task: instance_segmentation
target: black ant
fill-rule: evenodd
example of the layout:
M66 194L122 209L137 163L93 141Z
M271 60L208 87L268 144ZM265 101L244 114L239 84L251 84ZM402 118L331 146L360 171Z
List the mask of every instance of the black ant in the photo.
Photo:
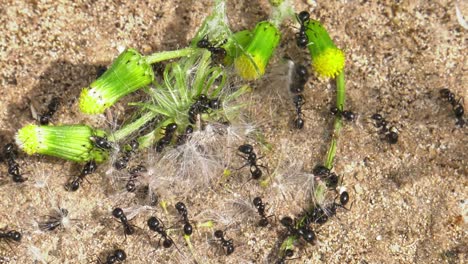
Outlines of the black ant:
M189 138L192 133L193 135L194 129L192 125L188 125L185 130L185 133L182 135L178 136L177 143L179 145L181 145L185 143Z
M169 237L167 233L164 225L162 221L158 218L153 216L154 217L150 217L147 222L148 227L153 231L157 232L161 237L163 239L164 239L163 243L163 247L166 248L170 248L174 243L172 239L172 238Z
M235 249L232 239L226 239L225 236L224 232L221 230L216 230L214 233L215 238L219 239L223 248L224 248L226 256L227 255L229 255L233 253Z
M375 127L380 128L381 130L381 134L382 132L385 136L384 138L386 139L388 143L392 144L396 144L398 141L399 136L395 127L389 127L387 121L383 118L381 114L376 113L371 116L372 119L375 120Z
M96 148L104 150L110 150L113 148L112 143L108 141L106 136L102 137L98 136L91 136L90 139L93 143Z
M288 236L293 236L302 237L306 242L311 243L314 241L316 236L314 231L310 229L311 228L307 225L303 225L302 227L298 228L296 227L296 223L291 217L287 216L285 216L280 220L281 224L287 228L288 232Z
M176 203L175 207L180 215L182 216L184 224L184 229L183 227L184 233L184 234L188 236L192 234L193 230L193 228L189 221L188 216L188 211L184 203L180 202L177 202L179 203Z
M319 179L323 179L326 183L326 186L331 189L335 189L338 185L339 179L338 175L335 174L337 173L332 172L326 167L322 165L316 165L313 170L313 174Z
M9 241L10 242L20 242L22 238L22 237L21 233L15 230L5 231L7 230L1 229L0 230L0 242L3 241L7 244L7 246L11 248Z
M265 213L266 205L262 200L260 197L256 197L253 199L253 203L257 211L260 216L260 221L259 219L258 225L261 227L266 227L268 224L268 217L271 217L269 216L267 217Z
M98 263L107 264L113 264L117 262L122 262L126 260L127 256L124 250L120 249L116 249L112 254L107 257L106 262L102 262L101 260L98 260Z
M156 151L158 152L162 152L163 149L168 145L169 145L176 131L178 126L174 123L169 123L164 129L164 136L160 139L158 141L156 145Z
M247 155L248 156L244 156L238 155L240 156L245 160L248 162L238 169L238 170L243 168L246 166L250 166L250 172L253 180L254 179L259 179L262 175L263 174L260 168L261 167L268 169L265 166L257 164L258 159L257 156L253 150L253 147L249 144L245 144L238 147L238 151L242 153Z
M212 53L212 60L215 61L222 61L226 55L227 53L225 49L221 47L219 47L220 46L224 45L227 41L228 40L224 40L217 48L217 46L215 46L208 40L207 36L205 36L197 43L197 47L206 49Z
M139 146L139 144L137 140L133 140L128 144L128 148L125 148L123 152L123 155L113 163L114 168L118 169L116 170L121 170L127 167L129 161L132 155L138 150Z
M454 93L452 93L449 89L445 88L440 90L440 94L442 98L447 100L452 106L452 110L454 114L457 119L457 125L463 126L465 122L462 117L463 117L464 113L464 108L461 102L463 98L461 98L457 101L455 97L456 97Z
M135 179L139 176L141 175L139 174L143 172L147 172L147 171L146 167L142 165L138 165L129 169L129 172L130 176L128 181L126 185L126 190L129 192L134 192L136 189Z
M310 16L309 12L305 11L303 11L296 15L296 17L297 19L300 24L300 29L298 33L296 33L296 43L298 47L303 48L307 47L309 41L305 32L306 30L306 26L305 24L309 21L310 17Z
M46 112L41 115L39 115L39 123L42 125L47 125L50 121L55 113L57 111L60 104L60 102L59 98L55 97L50 101L50 102L47 107L48 108L47 112Z
M69 213L67 209L63 208L59 208L59 211L55 212L54 211L54 215L49 215L47 220L39 223L39 229L43 231L52 231L58 228L58 227L62 227L64 226L64 222L68 221L68 217L67 219Z
M124 228L124 232L125 236L128 235L132 235L135 231L133 226L129 224L129 223L125 214L121 208L117 207L112 211L112 215L116 218L119 219L122 224Z
M294 251L291 249L286 249L283 254L282 257L280 257L276 263L277 264L285 264L288 259L286 258L290 258L294 255Z
M210 109L215 110L220 108L221 104L220 100L218 98L210 99L204 94L200 94L195 100L195 101L190 107L188 113L189 122L192 124L195 124L198 115L203 113L207 113Z
M356 117L355 113L351 111L347 110L342 111L337 107L332 107L330 110L331 113L336 116L337 115L339 115L345 119L345 120L350 121L354 121Z
M297 115L293 122L293 124L294 128L298 129L302 129L304 125L304 119L302 118L303 114L302 111L302 107L305 103L305 100L302 94L298 94L293 97L293 101L296 109L296 115Z
M4 146L4 148L3 153L6 158L8 166L8 174L12 176L12 180L17 183L21 183L27 180L24 178L21 174L19 169L19 165L16 161L16 154L15 156L16 149L13 143L9 143Z
M71 191L73 192L78 190L81 184L87 175L89 175L95 172L97 168L97 165L95 161L93 160L89 161L84 165L84 166L80 174L72 181L65 186L66 190Z

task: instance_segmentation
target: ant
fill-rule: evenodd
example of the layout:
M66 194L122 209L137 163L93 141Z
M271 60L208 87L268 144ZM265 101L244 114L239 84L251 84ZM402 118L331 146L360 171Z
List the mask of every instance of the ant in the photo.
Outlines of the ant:
M184 224L184 234L188 236L189 236L192 234L193 230L192 226L189 221L188 216L188 211L184 203L180 202L179 202L177 203L176 203L175 207L180 215L182 216Z
M169 145L176 131L178 126L174 123L170 123L163 129L165 130L164 135L157 143L156 146L156 151L161 153L165 146Z
M288 232L288 236L295 236L302 237L306 242L311 243L315 240L315 233L313 230L312 231L308 225L304 225L300 228L296 228L297 224L291 217L287 216L285 216L280 220L281 224L287 228Z
M65 186L66 190L74 192L78 190L81 184L87 175L89 175L95 172L97 168L97 165L95 161L93 160L91 160L86 163L81 172L76 178Z
M455 98L456 97L454 93L452 93L449 89L445 88L440 90L440 94L442 98L447 100L452 106L452 110L455 115L457 119L457 125L463 126L465 122L462 118L464 114L464 108L461 102L463 98L460 98L457 102Z
M19 170L19 165L16 161L15 159L15 155L16 149L13 143L9 143L4 146L4 148L3 153L7 160L8 168L8 174L12 176L12 180L17 183L21 183L27 180L24 178L21 174Z
M113 264L117 262L124 262L122 261L126 260L127 256L124 250L120 249L116 249L112 254L107 257L106 262L102 262L99 258L98 261L98 263L107 264Z
M265 213L266 205L266 203L263 203L262 199L260 197L256 197L253 199L253 203L258 212L259 216L260 214L260 219L258 223L259 226L262 227L266 227L268 224L268 218Z
M244 156L238 155L248 162L238 169L239 170L245 167L246 166L250 166L250 172L253 180L254 179L259 179L262 175L263 174L260 168L261 167L268 169L265 166L257 164L258 159L257 156L253 150L253 146L249 144L245 144L238 147L238 151L242 153L247 155L248 156Z
M223 248L225 249L225 254L228 255L232 254L233 253L235 249L232 239L226 239L225 236L224 232L221 230L216 230L214 233L215 238L219 239Z
M169 237L167 233L164 225L162 221L158 218L153 216L148 219L147 224L149 228L153 231L157 232L161 237L161 238L165 240L163 242L163 247L166 248L170 248L174 243L174 241ZM159 240L158 245L160 242Z
M375 123L375 127L380 128L382 133L385 135L385 138L389 144L396 144L398 141L399 136L395 127L393 127L393 126L389 128L387 121L383 118L381 114L376 113L371 116L372 119L376 121Z
M128 144L128 148L125 148L123 153L122 157L121 157L115 161L113 165L117 170L121 170L127 167L129 161L132 155L138 150L139 146L139 144L137 140L133 140Z
M126 185L126 190L129 192L134 192L136 189L135 179L139 176L141 175L139 174L143 172L147 172L147 171L146 167L142 165L138 165L129 169L129 172L130 176L128 181Z
M57 111L60 104L60 102L59 98L55 97L51 99L51 100L47 107L48 109L48 111L39 116L39 123L42 125L47 125L50 121L55 113Z
M338 175L335 174L337 173L332 172L326 167L322 165L316 165L312 171L314 175L320 179L324 179L326 183L326 186L331 189L335 189L338 185L339 179Z
M106 136L102 137L98 136L91 136L90 139L93 143L95 147L104 150L109 150L113 148L112 143L108 141Z
M205 36L197 43L197 47L206 49L212 53L212 60L217 61L222 61L226 55L227 53L225 49L221 47L214 46L208 39L207 36ZM228 40L224 40L219 46L220 46L224 45L227 41Z
M47 220L39 223L39 229L43 231L52 231L58 228L59 227L63 227L64 225L68 220L68 217L67 219L69 213L67 209L63 208L59 208L58 212L54 212L54 215L49 215Z
M294 128L298 129L302 129L304 125L304 119L302 118L303 114L302 111L302 107L305 103L305 99L302 94L298 94L293 97L293 101L296 109L296 113L297 115L293 122L293 124Z
M353 111L346 110L342 111L337 107L332 107L330 110L333 115L339 115L348 121L354 121L356 117L355 113L351 112Z
M0 230L0 242L3 241L11 248L10 243L8 243L12 241L15 242L20 242L22 238L22 237L21 233L15 230L5 231L7 230L1 229Z
M205 94L200 94L195 100L195 101L190 107L188 113L189 121L192 125L196 123L197 116L202 113L207 113L209 109L211 109L215 110L220 108L221 103L219 99L217 98L213 99L209 99Z
M121 208L117 207L112 211L112 215L116 218L119 219L122 224L124 228L124 232L125 236L128 235L132 235L135 231L133 226L129 224L129 223L125 214Z
M177 144L180 145L184 144L187 141L191 134L193 134L194 130L193 126L192 125L188 125L185 130L185 132L184 134L179 136L177 140Z
M305 32L306 28L306 26L305 24L309 21L310 17L310 16L309 12L305 11L303 11L296 15L296 17L297 19L300 24L300 29L298 33L296 33L296 42L297 46L301 48L305 48L308 44L308 40L307 36Z
M290 258L294 255L294 251L291 249L286 249L283 254L283 256L279 259L278 260L276 263L277 264L285 264L287 259L285 258Z

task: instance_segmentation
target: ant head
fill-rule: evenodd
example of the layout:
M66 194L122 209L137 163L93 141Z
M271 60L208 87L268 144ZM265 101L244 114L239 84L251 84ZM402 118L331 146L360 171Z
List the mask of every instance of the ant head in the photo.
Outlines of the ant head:
M383 118L381 114L376 113L374 114L370 117L374 120L379 121L383 120Z
M17 231L10 231L7 233L8 237L9 237L13 240L17 242L21 241L22 236L21 233L20 233Z
M200 48L209 48L207 47L211 46L211 44L207 38L207 36L205 36L197 43L197 47Z
M121 249L117 249L116 251L115 249L114 255L118 260L122 261L126 260L126 256L127 257L125 252L123 252L125 251Z
M167 132L165 133L170 133L175 132L177 128L177 124L175 123L171 123L167 125L165 131Z
M309 21L310 16L309 12L305 11L301 11L303 12L300 12L297 16L298 19L301 24L305 23L308 19Z
M320 164L315 166L312 172L315 176L325 176L329 174L330 173L330 169L328 169L328 168Z
M124 216L125 216L125 215L122 209L118 207L116 208L112 211L112 215L116 218L120 218Z
M260 197L256 197L253 199L253 203L255 207L258 207L262 205L262 199Z
M238 147L238 151L245 154L248 154L252 153L253 149L253 146L249 144L244 144Z
M187 210L185 204L181 202L177 202L175 206L175 207L179 212L183 212Z
M349 195L347 191L343 191L340 195L340 202L341 206L345 206L349 201Z
M356 118L356 114L354 112L347 110L346 110L342 112L343 117L347 120L350 121L354 121Z
M147 224L150 229L154 231L157 231L160 226L161 223L160 222L157 218L153 216L148 219Z
M186 223L185 225L184 223L184 234L187 235L191 235L193 231L193 228L191 224L190 223Z

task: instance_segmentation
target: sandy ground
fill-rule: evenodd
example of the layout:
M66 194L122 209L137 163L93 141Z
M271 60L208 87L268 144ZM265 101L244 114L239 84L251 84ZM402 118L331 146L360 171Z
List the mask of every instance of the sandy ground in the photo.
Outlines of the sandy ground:
M339 143L335 171L342 175L353 205L350 211L339 210L338 215L323 226L314 227L319 240L313 245L299 244L291 263L467 263L468 145L467 128L457 128L449 104L439 98L438 89L448 88L468 103L467 46L466 30L457 23L454 1L319 1L316 6L296 0L298 9L308 10L328 28L337 45L346 51L347 107L358 113L357 122L345 125ZM79 113L76 103L80 90L94 79L99 65L107 65L118 55L117 46L133 47L145 54L184 47L209 11L210 1L138 1L134 4L129 1L2 1L0 8L1 35L0 42L0 134L2 144L11 141L16 130L33 121L29 110L31 103L42 111L52 96L59 96L64 103L55 117L56 123L68 124L81 122L106 127L104 117L87 117ZM127 263L213 263L273 263L274 250L285 231L274 219L268 228L255 227L255 219L225 230L237 245L236 252L226 258L212 240L212 229L198 228L192 239L195 256L191 256L181 236L175 231L172 235L179 250L157 248L157 238L148 239L146 221L149 215L157 214L177 225L177 217L173 210L166 215L159 207L140 214L130 222L139 227L136 235L124 238L120 224L109 214L115 206L130 207L135 200L117 199L104 168L76 193L67 193L62 186L80 169L77 165L51 158L20 155L19 161L29 180L23 184L14 184L8 175L5 163L0 164L0 226L22 231L23 238L20 244L0 244L0 263L80 263L88 263L104 257L116 247L124 248L128 255ZM273 150L263 151L265 164L274 169L284 160L297 161L307 172L323 159L328 144L332 119L328 111L333 97L333 83L311 77L305 92L307 102L305 106L306 125L302 131L292 130L290 124L294 111L292 103L276 95L282 93L273 85L274 74L269 72L254 93L243 98L250 103L246 112L262 132ZM171 203L180 199L186 202L193 218L209 208L223 208L229 199L261 195L277 218L299 213L304 203L300 185L292 187L299 192L291 197L279 195L272 185L263 189L254 181L244 184L246 176L232 175L244 178L227 187L217 186L181 197L164 197ZM267 17L269 9L265 1L230 1L229 12L233 29L251 28L257 22ZM69 228L46 233L39 231L36 222L58 206L68 209L74 222ZM307 53L295 47L293 24L283 26L284 37L272 65L285 55L299 62L307 62ZM381 140L369 117L379 111L400 130L400 141L394 146ZM461 3L463 14L468 15L468 5Z

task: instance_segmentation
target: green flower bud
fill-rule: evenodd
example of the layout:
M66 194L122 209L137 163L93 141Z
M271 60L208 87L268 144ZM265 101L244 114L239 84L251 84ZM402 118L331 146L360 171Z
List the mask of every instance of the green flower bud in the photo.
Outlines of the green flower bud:
M326 30L319 21L314 20L310 20L305 23L306 31L306 35L309 41L308 48L312 58L312 65L313 69L320 77L333 78L337 76L344 68L345 64L345 57L344 52L337 48Z
M88 114L98 114L102 113L124 96L150 84L154 79L154 74L151 66L142 55L133 49L128 49L121 53L108 70L88 87L82 90L79 101L79 106L82 112Z
M29 155L38 154L42 154L57 157L68 160L78 162L83 162L91 160L101 162L108 158L108 153L100 149L94 147L91 137L96 136L105 136L104 132L98 130L94 130L88 126L84 125L45 126L39 126L30 124L20 129L16 134L15 139L18 146Z
M234 62L235 67L239 75L246 80L254 80L260 78L265 72L266 67L277 46L279 43L281 35L279 30L271 23L267 21L264 21L257 24L253 32L252 40L246 48L245 53L235 59Z

